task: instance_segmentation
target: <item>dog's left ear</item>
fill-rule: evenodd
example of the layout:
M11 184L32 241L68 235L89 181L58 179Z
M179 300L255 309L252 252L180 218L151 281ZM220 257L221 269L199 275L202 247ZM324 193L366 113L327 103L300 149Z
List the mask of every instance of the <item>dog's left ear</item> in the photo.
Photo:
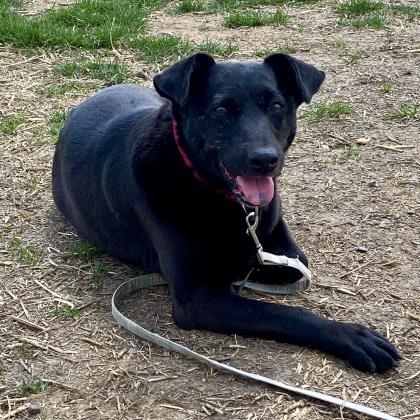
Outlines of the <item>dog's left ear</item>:
M291 90L295 97L298 106L303 102L309 103L311 101L312 97L319 89L325 78L325 73L313 66L286 54L276 53L265 58L264 62L272 68L280 85L282 85Z
M153 81L156 91L162 96L170 100L183 108L187 102L190 91L191 80L195 74L208 68L215 64L213 57L204 53L198 53L196 54L177 63L176 63L154 77Z

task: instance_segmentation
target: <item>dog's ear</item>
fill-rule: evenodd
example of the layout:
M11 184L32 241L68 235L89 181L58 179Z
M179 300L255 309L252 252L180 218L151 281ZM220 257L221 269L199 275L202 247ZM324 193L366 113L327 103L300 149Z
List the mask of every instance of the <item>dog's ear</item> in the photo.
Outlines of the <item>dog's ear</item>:
M319 89L325 78L325 73L313 66L286 54L276 53L265 58L264 62L272 68L280 85L283 85L291 90L294 95L298 106L303 102L309 103L311 101L312 97Z
M156 90L159 94L175 103L182 108L186 103L189 95L191 80L196 73L204 70L215 64L215 60L210 55L203 53L198 53L196 54L177 63L176 63L154 77L153 83Z

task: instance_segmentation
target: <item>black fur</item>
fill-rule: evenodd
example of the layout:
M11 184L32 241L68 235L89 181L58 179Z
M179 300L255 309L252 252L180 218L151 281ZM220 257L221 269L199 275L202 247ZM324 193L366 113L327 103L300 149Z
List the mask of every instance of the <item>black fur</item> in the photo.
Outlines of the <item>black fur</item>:
M233 201L197 180L183 162L174 140L172 119L177 121L181 145L192 161L196 171L215 189L232 190L235 177L275 177L280 174L286 153L296 133L296 109L304 101L309 102L324 80L324 73L310 65L283 54L272 55L262 62L231 62L217 63L207 54L197 54L170 67L154 78L155 90L126 85L107 88L85 101L73 110L61 133L54 158L53 175L53 194L56 205L81 236L106 252L124 261L161 274L168 281L173 301L173 316L178 326L187 329L202 329L224 333L267 338L317 348L345 359L360 370L383 372L394 366L400 357L392 344L375 332L359 325L341 323L318 316L305 309L264 303L239 296L232 290L232 282L244 276L255 262L255 248L246 233L243 209L238 201ZM282 218L279 198L276 194L270 203L262 207L258 234L266 251L298 257L307 265L307 259L294 240ZM265 279L290 282L300 277L294 269L260 267L259 276Z

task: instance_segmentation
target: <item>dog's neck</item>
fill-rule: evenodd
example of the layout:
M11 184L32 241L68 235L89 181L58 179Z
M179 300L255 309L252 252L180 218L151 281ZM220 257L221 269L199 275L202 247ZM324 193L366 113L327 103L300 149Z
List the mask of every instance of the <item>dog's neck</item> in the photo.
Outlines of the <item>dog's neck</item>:
M236 201L236 197L235 194L227 189L223 189L215 186L211 184L206 180L203 177L195 168L191 160L188 156L184 148L182 147L180 135L178 129L178 124L176 120L172 118L172 130L174 139L176 146L185 166L191 173L194 178L201 183L211 190L220 194L223 194L227 199L231 200Z

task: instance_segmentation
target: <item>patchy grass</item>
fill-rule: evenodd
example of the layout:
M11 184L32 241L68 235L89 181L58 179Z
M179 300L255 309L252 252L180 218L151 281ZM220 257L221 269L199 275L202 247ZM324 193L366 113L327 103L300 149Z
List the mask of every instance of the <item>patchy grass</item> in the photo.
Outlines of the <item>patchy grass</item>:
M54 111L50 117L49 120L49 134L53 141L57 141L61 130L63 128L66 118L67 120L68 115L68 111L63 109L59 109L55 111Z
M210 0L204 6L204 10L208 13L233 12L232 11L249 8L265 6L271 6L290 5L301 6L318 2L320 0Z
M202 1L196 0L184 0L174 9L175 13L181 13L179 14L186 13L197 12L201 12L205 10L205 5Z
M2 0L0 4L1 7L11 8L14 9L18 8L23 5L26 0Z
M36 92L48 98L53 97L58 97L77 90L80 90L80 84L73 82L63 82L65 83L49 84L44 85L36 88Z
M58 306L50 313L54 316L63 317L73 319L77 317L81 312L81 310L77 308L73 307L68 304L63 304Z
M283 3L288 3L292 5L301 6L309 5L314 4L319 2L321 0L290 0Z
M9 242L9 246L12 252L19 262L26 264L29 266L35 266L38 261L39 256L38 255L38 251L35 245L30 244L24 245L21 238L15 234L13 234Z
M194 53L199 51L208 53L218 58L229 58L233 54L238 51L239 51L239 47L235 44L232 43L224 44L220 42L207 40L207 41L201 43L195 46Z
M145 28L147 16L156 8L166 3L166 0L144 0L140 1L122 0L109 0L105 1L91 0L80 0L66 7L50 9L33 18L29 18L17 13L8 0L4 0L0 8L0 19L2 23L0 27L0 42L9 44L18 47L48 47L52 48L71 47L88 49L111 48L118 44L125 44L132 38L136 36Z
M360 148L354 145L351 145L347 147L346 148L339 156L338 159L340 161L345 161L349 159L354 158L359 159L361 156L361 152Z
M341 4L335 8L335 11L343 18L339 20L339 25L349 25L359 29L362 28L371 28L378 29L383 28L387 25L386 5L380 2L369 0L351 0Z
M22 385L21 386L21 392L22 396L27 396L35 394L37 394L43 391L47 388L47 384L43 382L40 378L36 377L34 377L27 381L23 381Z
M27 246L22 246L19 250L19 260L24 263L25 263L30 266L35 266L38 260L38 253L36 247L33 245L25 245Z
M360 16L369 13L376 12L384 8L384 4L380 2L369 0L351 0L341 4L335 8L336 12L341 15L345 17L354 16Z
M205 7L207 12L215 12L215 13L219 12L230 11L236 9L242 5L239 5L239 0L211 0L207 2L206 7ZM248 7L250 5L246 4L246 5L243 4L244 7Z
M398 5L391 5L390 8L391 13L402 16L406 18L411 21L413 21L419 18L420 16L420 7L418 6L405 5L401 4L396 4Z
M205 8L206 12L210 13L229 12L243 8L246 8L256 6L256 0L210 0L207 4ZM259 0L260 6L266 5L267 1L263 0Z
M41 144L43 141L43 140L46 136L46 131L45 126L34 126L30 131L32 135L35 140L41 140Z
M89 242L81 241L74 244L66 251L61 253L61 258L65 260L70 259L77 259L84 264L91 264L92 282L95 288L99 288L102 284L105 277L109 275L109 271L100 259L105 254ZM66 310L70 315L73 314L77 315L73 308L59 307L56 310L55 315L65 315Z
M66 259L67 258L74 258L74 257L78 258L81 262L86 263L91 263L95 261L99 257L103 255L103 252L101 251L93 245L89 243L84 241L80 241L71 246L67 251L61 253L61 257Z
M377 13L379 14L371 14L359 17L354 19L350 19L347 23L358 29L364 28L368 28L379 29L383 28L387 25L388 21L385 15Z
M132 42L132 47L134 47L137 53L139 59L147 63L158 63L164 61L174 61L177 59L187 56L193 49L192 43L180 37L171 35L164 35L160 36L149 36L143 37Z
M404 120L415 118L417 117L419 106L420 105L416 104L411 105L405 102L404 102L400 104L392 111L391 116L393 119Z
M250 27L254 27L272 25L279 26L287 24L288 19L287 15L280 10L273 14L250 10L245 10L232 13L225 17L223 21L223 25L229 28Z
M385 83L381 85L379 89L380 89L380 91L384 94L390 93L392 90L392 85L389 83Z
M95 261L92 265L91 269L92 271L92 282L95 288L97 289L102 286L104 280L109 274L109 270L99 261Z
M347 45L346 41L340 38L332 38L329 42L330 45L337 50L342 51L346 49Z
M53 69L54 73L66 77L87 77L91 79L95 79L104 80L108 86L109 85L119 84L125 82L132 75L126 65L115 61L110 61L97 60L93 61L80 62L76 61L67 61L55 65Z
M342 18L339 24L351 25L357 28L363 28L367 27L376 28L383 28L387 23L387 15L399 15L411 21L417 19L420 15L420 7L416 6L396 4L398 5L388 5L382 2L367 0L351 0L341 4L334 9Z
M132 45L136 50L139 59L147 63L153 63L172 62L186 57L189 55L199 51L211 54L218 58L225 58L230 56L239 49L237 45L231 43L227 44L211 41L206 41L199 44L195 44L178 36L168 35L152 36L143 37L133 42Z
M364 55L362 52L358 51L351 54L347 57L344 60L345 64L351 66L358 64L364 57Z
M35 176L31 176L29 181L29 185L32 190L36 190L39 187L40 183L38 179Z
M264 58L272 54L279 53L288 54L292 54L296 53L298 49L297 45L291 42L287 42L278 45L275 48L258 50L254 51L254 55L259 58Z
M0 360L0 381L3 380L5 373L5 369L3 361Z
M311 122L317 122L324 119L338 119L343 116L353 115L355 113L355 109L351 103L341 101L337 101L325 102L320 101L310 104L308 111L303 115L307 120Z
M25 117L21 114L16 114L14 115L4 116L0 122L0 132L7 135L13 135L17 133L17 131L18 127L26 121Z
M23 342L20 348L20 351L22 355L25 360L31 360L34 356L32 349L29 344Z

